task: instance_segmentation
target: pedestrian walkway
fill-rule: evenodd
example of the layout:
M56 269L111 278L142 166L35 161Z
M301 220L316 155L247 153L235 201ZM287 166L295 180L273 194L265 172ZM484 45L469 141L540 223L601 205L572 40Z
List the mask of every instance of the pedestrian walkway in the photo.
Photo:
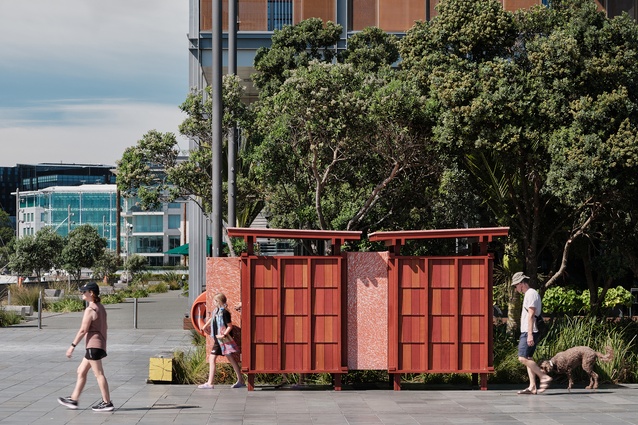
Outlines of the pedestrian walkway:
M487 392L457 387L432 387L426 390L345 390L340 392L329 390L259 388L252 392L220 384L211 390L198 390L195 385L160 385L147 383L149 359L161 353L190 349L190 332L182 329L183 317L188 311L188 299L173 291L166 294L154 294L138 301L137 329L134 328L133 302L107 306L109 317L108 357L103 361L115 407L113 412L94 412L89 408L101 399L93 376L89 376L78 410L68 410L56 403L57 396L69 396L75 383L75 372L80 360L77 354L69 361L64 354L79 326L82 313L44 314L40 330L34 320L24 325L0 329L0 424L24 425L29 424L225 424L468 424L638 424L638 385L608 386L595 392L582 389L567 392L564 385L557 385L541 395L516 395L518 387L493 385Z

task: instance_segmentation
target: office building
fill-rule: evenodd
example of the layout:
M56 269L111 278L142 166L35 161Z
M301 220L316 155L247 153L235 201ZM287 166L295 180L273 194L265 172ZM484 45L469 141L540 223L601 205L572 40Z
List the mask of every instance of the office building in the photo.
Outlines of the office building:
M346 47L348 38L369 26L376 26L387 32L402 36L416 21L429 20L436 16L436 6L440 0L237 0L238 25L237 42L237 73L242 79L247 88L246 98L250 100L257 98L257 93L250 80L255 52L260 47L270 45L270 38L273 31L287 25L292 25L309 18L318 18L340 24L344 28L337 48L342 49ZM190 14L191 18L189 32L190 70L190 86L197 89L205 87L212 78L212 16L214 0L190 0ZM611 18L626 12L636 20L638 16L638 0L596 0L597 6ZM537 5L547 5L550 0L501 0L504 9L512 11ZM227 65L228 0L222 0L222 18L224 59L224 70Z
M0 208L7 212L15 226L17 206L15 194L24 191L35 191L54 186L78 186L84 184L115 184L116 178L111 169L115 167L111 165L93 164L39 163L41 164L19 164L9 167L0 167Z
M165 252L185 243L186 226L185 217L185 205L180 203L167 203L155 210L142 210L135 198L121 198L118 204L116 184L86 184L78 186L53 186L38 190L19 192L18 229L18 236L34 235L43 227L51 227L62 236L66 236L78 225L88 224L96 228L99 234L107 240L107 248L120 253L123 259L135 253L147 258L149 266L179 265L183 258L179 255L166 255ZM121 211L118 215L118 205Z

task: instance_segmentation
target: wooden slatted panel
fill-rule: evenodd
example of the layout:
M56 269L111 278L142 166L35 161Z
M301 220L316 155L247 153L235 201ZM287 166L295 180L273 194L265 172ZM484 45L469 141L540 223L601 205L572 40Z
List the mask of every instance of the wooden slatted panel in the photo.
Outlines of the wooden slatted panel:
M487 259L483 257L475 259L459 259L459 268L461 332L460 341L460 362L459 369L464 370L473 370L484 369L489 363L487 346L489 333L487 327L489 326L487 317L489 305L488 299L489 289L487 280L488 276L488 270Z
M279 284L277 262L273 257L261 257L252 260L250 263L252 279L252 323L251 369L266 372L280 370L279 325Z
M281 268L283 300L282 304L283 316L283 341L282 354L284 361L282 367L286 370L309 370L309 346L310 342L308 333L309 317L308 298L310 293L309 291L308 258L301 259L281 259Z
M493 362L491 351L491 286L490 282L491 260L487 257L394 257L398 271L396 278L398 314L398 336L395 342L390 341L389 354L393 353L392 344L397 344L396 371L403 373L429 372L433 373L476 372L488 370Z
M407 258L400 261L399 272L399 307L400 311L399 346L399 369L425 369L426 365L427 340L426 335L426 322L427 318L425 297L427 293L423 284L425 272L423 259L415 258Z
M312 259L312 274L313 290L312 294L313 322L312 366L313 370L339 371L341 364L341 291L341 258L336 258Z
M258 257L254 256L249 261L251 272L252 343L250 361L250 371L259 373L270 372L296 372L300 373L319 372L342 372L342 288L341 277L342 257Z
M427 369L431 372L457 370L456 362L458 357L456 353L457 333L457 317L456 282L455 259L429 259L428 265L429 273L429 280L428 284L430 296L430 308L429 363Z

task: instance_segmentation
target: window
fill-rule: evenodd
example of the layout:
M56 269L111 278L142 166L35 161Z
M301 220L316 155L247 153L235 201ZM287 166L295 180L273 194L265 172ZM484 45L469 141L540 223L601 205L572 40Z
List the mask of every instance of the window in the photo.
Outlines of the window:
M139 253L163 253L163 236L151 236L149 237L137 237L136 252Z
M181 216L179 215L168 215L168 229L179 229L181 221Z
M137 216L135 222L135 227L134 231L137 232L147 233L150 232L163 232L163 217L159 215L153 215L151 216Z
M268 0L268 31L272 31L282 29L286 25L292 25L293 21L293 9L291 0Z
M169 236L168 241L168 248L169 250L175 248L179 246L181 246L180 240L180 236Z

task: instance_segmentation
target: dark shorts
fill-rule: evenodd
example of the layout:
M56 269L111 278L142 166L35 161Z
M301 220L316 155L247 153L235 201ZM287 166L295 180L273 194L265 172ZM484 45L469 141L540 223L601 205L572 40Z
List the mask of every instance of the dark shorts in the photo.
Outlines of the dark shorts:
M527 343L528 332L523 332L520 337L518 347L518 357L532 358L533 355L536 349L537 344L539 339L538 337L538 333L533 333L534 345L530 347Z
M213 338L214 342L211 352L211 354L216 355L222 355L222 353L221 348L217 339L218 338Z
M86 348L85 358L89 360L99 360L107 356L107 355L106 351L98 348L88 348L87 350Z

